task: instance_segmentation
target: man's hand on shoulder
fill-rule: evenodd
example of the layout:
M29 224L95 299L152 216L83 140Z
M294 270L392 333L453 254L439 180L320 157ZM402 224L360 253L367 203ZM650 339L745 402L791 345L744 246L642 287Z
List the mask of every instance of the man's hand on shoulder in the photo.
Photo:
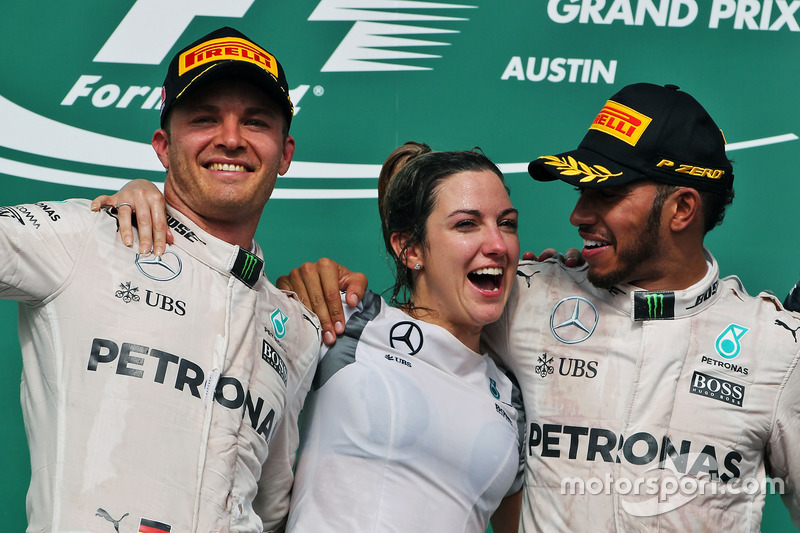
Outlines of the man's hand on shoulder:
M298 268L293 269L289 274L280 276L275 283L279 289L295 292L302 303L308 307L318 316L323 333L323 342L327 345L333 345L337 336L344 332L345 315L340 295L341 291L346 291L346 300L349 306L355 307L363 297L367 287L367 278L363 273L354 272L328 258L323 258L314 263L306 262Z

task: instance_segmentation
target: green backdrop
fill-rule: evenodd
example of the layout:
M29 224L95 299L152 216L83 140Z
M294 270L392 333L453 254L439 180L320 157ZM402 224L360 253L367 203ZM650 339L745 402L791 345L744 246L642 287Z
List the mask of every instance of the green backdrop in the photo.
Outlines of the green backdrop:
M505 171L520 218L522 249L579 246L578 235L566 220L577 193L562 185L534 183L524 171L530 158L575 147L604 101L624 85L640 81L677 84L704 104L725 133L734 165L736 197L724 223L706 239L725 274L738 273L751 293L767 289L783 296L800 276L800 251L791 236L800 154L797 88L800 81L798 2L763 0L476 0L469 3L372 0L231 0L216 3L196 0L41 1L4 3L0 23L4 68L0 81L0 175L3 205L69 197L88 197L117 188L127 179L141 177L163 182L163 173L148 143L158 123L158 97L167 61L180 47L217 27L230 24L262 44L284 64L298 111L291 128L298 145L293 164L268 204L256 237L267 252L267 275L273 278L304 261L327 256L367 273L374 289L388 288L390 274L379 237L375 187L378 167L390 150L409 139L425 141L438 150L479 147ZM6 531L23 531L29 464L19 401L20 358L16 330L16 304L0 301L3 385L0 389L0 490L4 495L0 517ZM768 498L763 531L776 531L792 527L778 497Z

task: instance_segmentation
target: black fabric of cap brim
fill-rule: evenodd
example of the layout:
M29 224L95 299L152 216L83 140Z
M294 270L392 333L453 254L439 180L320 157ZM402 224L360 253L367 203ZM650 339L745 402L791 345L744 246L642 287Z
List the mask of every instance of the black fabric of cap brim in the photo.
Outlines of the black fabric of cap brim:
M599 188L620 186L638 180L648 178L645 174L621 165L591 150L581 148L552 156L542 156L530 162L528 169L529 174L537 181L549 181L560 180L575 186L585 188Z
M225 79L241 79L249 82L263 90L281 109L287 122L287 127L291 124L292 114L286 95L275 80L272 80L270 74L266 73L261 67L240 61L229 60L216 63L208 67L192 81L178 97L171 104L170 109L202 87L214 81Z

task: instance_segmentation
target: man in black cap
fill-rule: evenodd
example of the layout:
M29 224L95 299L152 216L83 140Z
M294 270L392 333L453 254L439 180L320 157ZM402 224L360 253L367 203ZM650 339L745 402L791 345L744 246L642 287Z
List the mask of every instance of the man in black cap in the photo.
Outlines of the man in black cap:
M662 279L659 285L681 286L684 281L698 280L707 268L702 246L702 236L723 221L726 206L733 200L733 171L725 153L722 133L702 107L691 96L672 85L661 87L644 84L627 86L604 105L577 150L554 156L543 156L529 164L529 173L539 181L562 180L579 188L581 194L571 218L586 243L582 253L589 264L589 279L595 286L608 287L621 281L647 283L647 276ZM616 206L611 195L626 195L625 212L640 206L647 208L648 218L638 221L635 232L624 235L629 242L616 242L610 228L601 234L591 234L592 224L582 220L586 207L607 198L606 204ZM697 210L696 224L688 236L682 231L675 242L659 232L664 202L677 191L697 198L680 197L679 208ZM655 254L658 247L662 249L659 255L670 258L672 264L660 263L653 272L633 272L637 267ZM664 246L670 246L674 249L664 254ZM681 223L692 222L684 214ZM690 242L697 243L701 246L685 246ZM676 276L687 279L672 280ZM636 110L647 110L648 115Z
M283 69L274 56L235 29L221 28L186 47L173 58L164 82L161 127L153 136L153 145L165 169L166 221L175 234L174 245L153 255L136 253L117 236L118 218L129 218L135 206L131 200L93 214L87 201L48 202L4 208L0 223L0 246L6 259L0 269L0 296L20 301L20 333L23 358L22 404L31 453L32 479L28 494L29 531L132 531L146 532L275 531L286 517L297 438L297 418L312 377L320 341L318 320L299 303L274 287L264 276L262 251L252 238L278 175L287 172L295 148L288 132L293 110Z
M704 245L705 234L720 223L733 196L733 174L722 133L700 103L677 87L639 83L624 88L604 104L577 150L539 158L530 164L529 173L539 181L561 180L579 188L579 196L570 218L584 240L584 265L572 269L555 259L520 265L520 276L501 320L484 329L483 341L514 373L522 389L527 420L526 461L522 530L526 532L579 531L759 531L766 493L780 492L796 526L800 527L800 345L796 336L800 320L768 292L751 298L735 276L720 279L718 264ZM308 270L285 280L312 301L322 301L313 284L303 287L304 277L335 278L336 274ZM357 283L339 287L360 294L364 288ZM331 317L341 311L331 302Z
M521 267L531 284L520 283L501 320L488 330L485 340L513 370L522 387L528 423L527 460L522 522L524 531L705 531L714 530L759 531L765 495L772 488L782 494L796 525L800 525L800 370L796 370L800 347L790 329L800 327L800 319L784 310L779 300L767 292L751 298L736 277L720 278L717 262L703 244L705 234L721 222L733 194L733 175L720 130L698 101L676 87L638 84L625 87L604 104L577 150L538 158L529 165L529 173L539 181L561 180L579 188L579 197L570 217L584 241L585 266L572 270L553 260Z

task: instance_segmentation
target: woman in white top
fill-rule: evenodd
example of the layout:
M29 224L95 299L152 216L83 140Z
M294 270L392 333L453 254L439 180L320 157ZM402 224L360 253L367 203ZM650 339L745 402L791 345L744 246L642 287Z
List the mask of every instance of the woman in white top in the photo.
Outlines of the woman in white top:
M478 346L482 327L500 318L515 276L518 255L517 217L498 168L479 152L430 152L426 146L410 143L387 158L379 185L379 204L385 245L396 266L396 280L390 305L370 291L356 308L346 307L346 328L330 348L324 348L303 416L302 437L287 532L484 532L491 518L494 531L517 531L520 487L522 413L520 396L515 385ZM405 165L393 177L391 169L399 160Z

